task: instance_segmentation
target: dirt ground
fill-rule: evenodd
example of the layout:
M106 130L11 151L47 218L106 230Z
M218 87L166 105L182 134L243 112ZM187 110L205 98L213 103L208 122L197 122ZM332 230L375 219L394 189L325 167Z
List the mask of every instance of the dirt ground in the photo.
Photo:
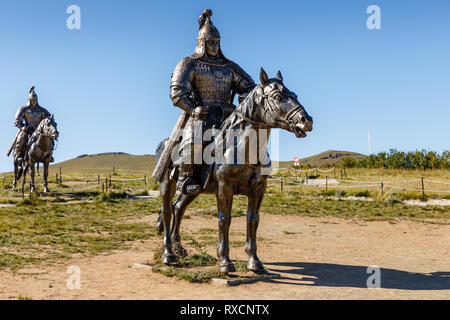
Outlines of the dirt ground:
M259 245L259 256L269 271L282 274L280 279L229 287L217 284L194 284L152 272L150 267L135 267L134 263L152 262L153 249L162 241L157 239L134 243L132 249L88 258L73 259L57 265L21 269L15 274L7 270L0 271L0 299L30 298L35 299L450 299L450 225L413 222L404 220L393 224L386 222L369 222L332 218L310 218L291 216L261 215L259 234L262 239ZM192 214L190 219L184 219L182 227L185 232L195 232L202 228L217 228L217 220ZM72 265L80 266L81 274L81 289L68 290L66 283L70 275L66 269ZM379 266L381 271L381 289L368 289L366 283L369 276L366 269L370 266ZM231 240L245 240L245 217L234 218L231 227ZM242 247L231 247L231 259L247 259ZM154 222L157 216L153 215L146 218L146 222Z

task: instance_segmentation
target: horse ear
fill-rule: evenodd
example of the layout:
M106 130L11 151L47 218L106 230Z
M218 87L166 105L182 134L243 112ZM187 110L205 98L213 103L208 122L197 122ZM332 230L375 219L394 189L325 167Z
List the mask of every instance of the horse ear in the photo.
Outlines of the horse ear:
M261 83L263 86L264 87L268 84L268 80L269 80L268 76L264 69L261 66L260 75L260 79Z
M54 117L54 113L53 115L52 113L50 119L52 119L53 121Z
M277 73L276 78L281 81L283 81L283 78L281 74L281 73L280 69Z

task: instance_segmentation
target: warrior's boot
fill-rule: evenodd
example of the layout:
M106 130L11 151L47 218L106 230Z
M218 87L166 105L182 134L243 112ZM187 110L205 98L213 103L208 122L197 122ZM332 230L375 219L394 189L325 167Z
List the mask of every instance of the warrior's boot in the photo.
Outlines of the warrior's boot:
M185 194L191 194L200 190L201 188L200 184L193 178L194 172L194 165L192 164L184 164L184 163L179 166L179 177L177 183L177 189L181 192Z

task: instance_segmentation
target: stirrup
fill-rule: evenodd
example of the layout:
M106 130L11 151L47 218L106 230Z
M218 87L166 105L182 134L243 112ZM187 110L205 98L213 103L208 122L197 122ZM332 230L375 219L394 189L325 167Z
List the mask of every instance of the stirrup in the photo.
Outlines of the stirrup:
M177 189L181 192L185 194L190 194L195 192L201 189L201 186L193 179L189 177L188 177L181 181L178 181L177 184Z

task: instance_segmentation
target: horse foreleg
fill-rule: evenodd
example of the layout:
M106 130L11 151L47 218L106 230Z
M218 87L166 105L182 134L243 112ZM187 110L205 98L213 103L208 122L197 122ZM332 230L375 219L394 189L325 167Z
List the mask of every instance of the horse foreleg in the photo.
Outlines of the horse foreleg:
M257 230L259 223L259 212L261 204L264 194L264 189L261 193L261 190L257 190L256 195L250 195L248 198L247 225L247 235L246 240L245 251L249 257L247 268L255 272L264 272L264 267L262 263L257 256Z
M22 181L22 195L24 195L26 179L26 177L28 169L28 165L29 164L25 163L23 164L24 168L23 166L22 176L23 174ZM31 197L31 194L30 195Z
M30 169L30 195L35 192L35 167L34 163L30 163L29 167Z
M171 190L174 186L174 182L170 180L167 173L162 182L161 181L160 191L162 199L162 206L161 210L162 222L164 233L163 245L164 251L162 257L163 263L168 264L176 262L177 258L172 249L171 232L170 225L171 227L172 207L172 202L173 196Z
M220 260L220 271L224 273L235 272L236 270L233 263L229 257L229 229L231 222L231 210L232 206L233 194L232 188L228 185L224 183L219 183L217 194L218 214L219 238L217 250L217 254Z
M48 176L49 162L45 161L47 162L44 162L44 193L46 193L50 192L48 188Z
M187 194L181 194L177 201L175 203L173 207L174 213L174 218L172 230L172 242L173 242L176 254L182 257L184 257L188 255L187 251L183 247L181 244L180 227L183 216L186 209L189 204L197 197L199 193L193 194L185 195Z
M17 161L14 161L14 179L12 187L13 191L17 186L17 182L19 178L20 180L18 165Z

